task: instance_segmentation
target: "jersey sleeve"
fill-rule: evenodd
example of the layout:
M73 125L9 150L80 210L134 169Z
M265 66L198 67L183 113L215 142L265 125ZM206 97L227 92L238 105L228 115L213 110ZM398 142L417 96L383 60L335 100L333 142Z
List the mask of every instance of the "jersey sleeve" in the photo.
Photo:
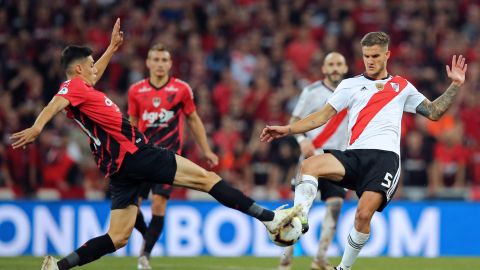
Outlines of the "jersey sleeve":
M404 111L412 113L416 113L416 109L420 103L424 101L427 98L421 93L409 82L407 86L408 94L406 101L404 105Z
M337 87L332 96L328 99L327 103L331 105L337 112L337 113L348 107L351 94L351 88L344 82L346 81L342 81Z
M308 109L311 108L311 98L310 100L309 96L310 89L307 87L303 89L298 101L292 113L292 116L299 118L304 118L308 113Z
M183 106L183 112L187 115L189 115L197 110L195 105L193 92L190 86L186 85L184 91L184 95L182 100Z
M81 104L87 100L85 82L79 79L72 79L74 80L67 81L62 84L59 91L57 92L56 96L60 96L67 99L69 101L71 106L75 107Z
M128 91L128 108L127 112L129 116L134 117L138 117L138 111L139 105L135 97L135 92L132 86L130 88Z

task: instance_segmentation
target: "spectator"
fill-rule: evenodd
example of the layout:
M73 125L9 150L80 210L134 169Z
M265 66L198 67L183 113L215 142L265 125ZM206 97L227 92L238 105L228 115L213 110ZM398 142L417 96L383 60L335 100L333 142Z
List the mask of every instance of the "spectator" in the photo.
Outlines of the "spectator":
M462 144L462 140L463 132L461 124L457 124L454 128L442 134L439 141L435 147L433 161L429 182L429 190L430 194L434 195L444 187L465 188L466 186L466 167L468 156L468 150Z

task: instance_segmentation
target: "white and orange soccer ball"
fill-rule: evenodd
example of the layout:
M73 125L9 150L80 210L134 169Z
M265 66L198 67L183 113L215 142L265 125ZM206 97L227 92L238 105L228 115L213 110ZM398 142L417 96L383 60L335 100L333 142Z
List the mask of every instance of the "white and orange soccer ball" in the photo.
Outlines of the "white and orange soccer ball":
M288 224L279 230L278 233L274 234L268 232L269 237L273 243L274 243L278 246L284 247L286 246L290 246L296 243L300 238L302 234L302 225L299 217L293 217L292 222Z

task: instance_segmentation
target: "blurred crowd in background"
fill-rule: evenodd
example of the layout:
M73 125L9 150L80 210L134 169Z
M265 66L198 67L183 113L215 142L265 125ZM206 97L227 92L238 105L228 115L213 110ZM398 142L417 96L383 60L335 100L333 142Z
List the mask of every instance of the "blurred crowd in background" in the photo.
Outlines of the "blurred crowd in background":
M24 150L13 150L10 146L9 135L31 125L38 114L58 90L58 86L65 78L60 62L61 50L68 44L90 45L98 57L109 44L112 27L116 17L121 18L125 39L96 88L102 90L126 112L128 86L146 76L145 59L150 45L161 42L169 48L173 57L172 75L188 82L193 87L198 112L205 124L210 142L220 158L220 165L212 169L245 192L258 199L291 199L290 181L295 174L299 153L298 145L292 137L269 144L259 142L259 133L266 124L286 124L303 87L322 78L321 67L324 54L336 50L346 57L350 76L361 74L364 69L359 41L364 34L371 31L385 31L391 35L389 74L403 76L415 85L424 95L432 100L439 96L449 84L445 69L453 54L465 54L468 64L467 82L460 93L455 104L439 122L430 122L420 116L405 113L402 132L402 185L397 193L397 198L416 199L436 198L480 200L480 2L471 0L391 0L289 0L169 0L159 1L137 0L0 0L0 183L0 198L72 198L103 199L109 184L98 170L90 153L87 136L66 117L58 114L35 143ZM185 156L206 167L201 152L186 129ZM177 189L172 198L196 198L196 194Z

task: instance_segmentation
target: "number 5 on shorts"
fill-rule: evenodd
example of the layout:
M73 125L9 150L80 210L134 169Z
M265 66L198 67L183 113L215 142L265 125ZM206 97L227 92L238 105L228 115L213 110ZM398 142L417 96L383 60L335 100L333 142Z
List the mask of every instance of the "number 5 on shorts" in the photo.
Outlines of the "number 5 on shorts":
M387 172L381 185L387 188L388 190L391 186L392 180L393 180L393 176L389 173Z

